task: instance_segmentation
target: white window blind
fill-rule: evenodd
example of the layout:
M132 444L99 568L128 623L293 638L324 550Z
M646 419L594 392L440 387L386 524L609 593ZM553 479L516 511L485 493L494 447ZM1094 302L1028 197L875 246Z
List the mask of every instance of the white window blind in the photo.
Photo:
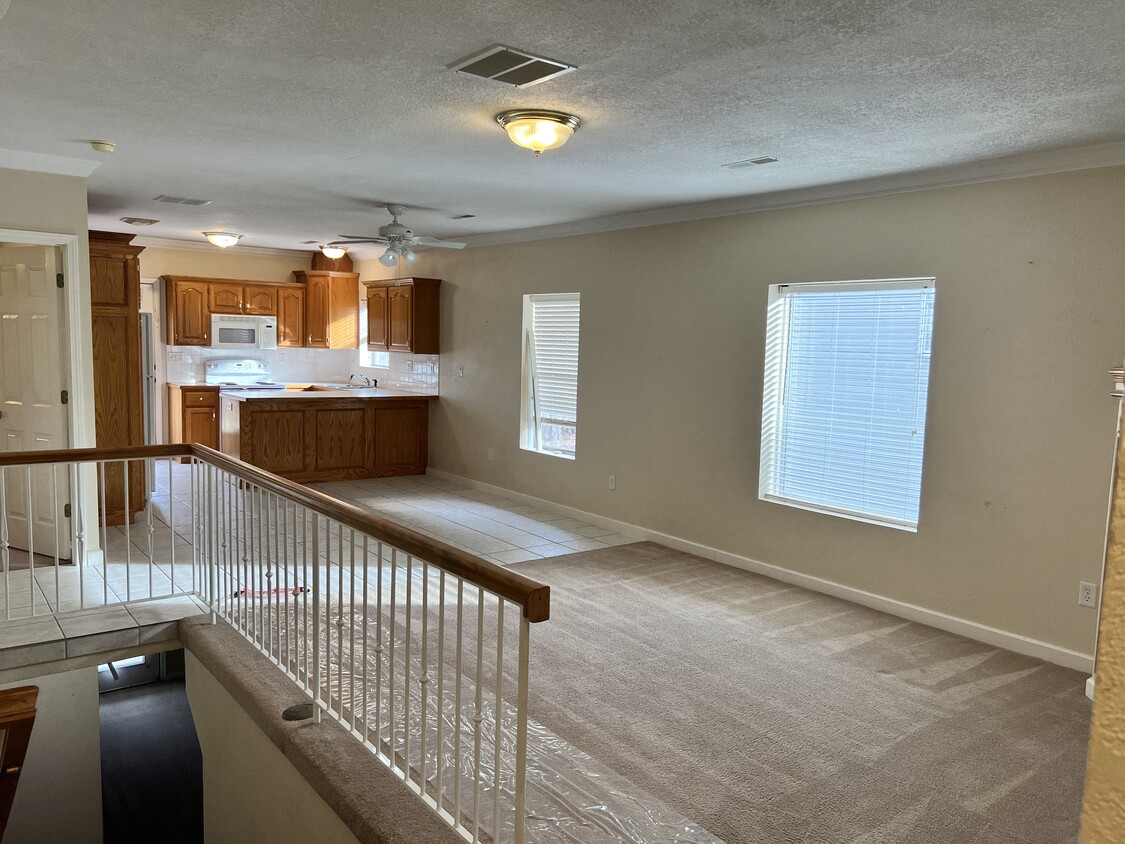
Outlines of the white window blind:
M525 391L526 424L524 434L524 447L566 455L574 455L576 438L580 308L579 293L532 295L525 297L525 372L528 376Z
M918 522L935 288L933 278L885 281L779 285L772 287L767 330L760 495L766 499L915 530Z

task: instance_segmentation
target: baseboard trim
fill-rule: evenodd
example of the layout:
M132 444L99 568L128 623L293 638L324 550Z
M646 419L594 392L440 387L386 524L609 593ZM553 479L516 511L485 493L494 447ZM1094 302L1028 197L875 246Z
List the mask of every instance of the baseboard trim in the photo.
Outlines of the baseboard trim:
M624 536L653 542L707 559L846 600L902 618L924 624L990 645L1087 673L1093 672L1093 656L1018 634L790 569L764 562L651 529L612 519L590 512L430 467L427 475L507 497L525 503L557 511L571 517L613 530Z

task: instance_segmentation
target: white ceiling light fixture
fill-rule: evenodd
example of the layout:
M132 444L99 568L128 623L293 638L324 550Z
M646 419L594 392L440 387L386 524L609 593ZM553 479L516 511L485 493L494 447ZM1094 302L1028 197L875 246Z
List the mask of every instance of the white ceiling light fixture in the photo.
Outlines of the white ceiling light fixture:
M202 232L210 243L221 248L227 248L236 244L244 235L228 232Z
M114 142L103 140L92 140L88 142L94 151L105 153L114 153L116 146Z
M321 245L320 250L324 256L332 260L337 260L343 257L347 253L347 248L343 246Z
M495 119L504 128L512 142L519 146L532 150L537 158L544 151L558 148L565 144L582 123L581 119L574 115L562 112L547 110L512 110L499 113Z

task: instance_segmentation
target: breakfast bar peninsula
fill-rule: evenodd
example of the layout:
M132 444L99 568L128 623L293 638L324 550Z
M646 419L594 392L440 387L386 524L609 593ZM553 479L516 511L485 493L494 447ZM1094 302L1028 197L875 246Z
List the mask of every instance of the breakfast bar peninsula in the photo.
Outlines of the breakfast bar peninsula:
M438 397L379 388L346 388L310 385L301 389L265 392L234 389L220 393L221 451L293 481L315 482L419 474L425 474L428 457L428 404Z

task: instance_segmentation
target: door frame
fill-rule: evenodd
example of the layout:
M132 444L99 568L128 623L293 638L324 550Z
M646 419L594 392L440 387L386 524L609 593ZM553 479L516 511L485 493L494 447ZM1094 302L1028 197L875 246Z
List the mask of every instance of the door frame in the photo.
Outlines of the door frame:
M95 442L85 442L86 421L93 418L92 397L92 384L89 390L76 389L76 374L83 370L81 339L89 336L82 323L81 270L80 237L73 234L29 231L0 228L0 241L61 248L64 278L63 299L64 314L60 324L63 334L61 338L66 371L62 379L68 394L67 444L69 448L95 447Z

